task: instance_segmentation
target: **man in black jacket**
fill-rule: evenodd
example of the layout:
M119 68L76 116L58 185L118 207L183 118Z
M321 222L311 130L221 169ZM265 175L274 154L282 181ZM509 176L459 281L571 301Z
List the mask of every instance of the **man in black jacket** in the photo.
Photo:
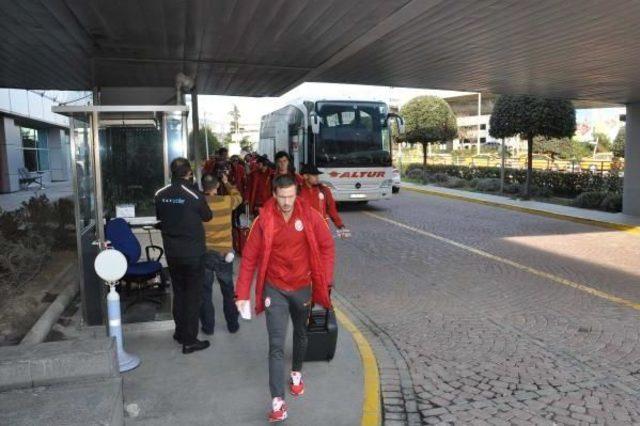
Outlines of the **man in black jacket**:
M176 158L171 162L172 183L156 192L155 197L156 214L162 235L174 293L173 312L175 327L174 339L183 345L183 353L187 354L209 347L209 341L197 339L202 287L204 280L204 256L206 251L204 227L202 223L211 220L212 214L203 195L193 183L193 172L187 158Z

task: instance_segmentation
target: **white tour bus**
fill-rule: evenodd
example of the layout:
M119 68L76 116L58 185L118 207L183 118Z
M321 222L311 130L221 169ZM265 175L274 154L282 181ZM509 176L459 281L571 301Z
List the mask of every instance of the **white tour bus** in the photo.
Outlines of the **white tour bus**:
M276 151L287 151L292 157L296 170L300 170L300 165L304 163L316 165L323 173L320 177L322 182L330 188L336 200L344 202L355 201L365 202L371 200L390 199L392 191L391 120L395 120L401 133L405 132L402 117L390 112L384 102L343 100L294 101L285 107L262 117L258 152L273 161Z

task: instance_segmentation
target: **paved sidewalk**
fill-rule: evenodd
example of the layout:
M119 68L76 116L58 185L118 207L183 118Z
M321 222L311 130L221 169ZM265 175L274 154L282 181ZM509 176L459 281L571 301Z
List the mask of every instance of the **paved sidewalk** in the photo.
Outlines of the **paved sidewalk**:
M263 315L248 321L241 321L241 330L234 336L227 331L223 319L219 292L214 285L214 301L216 309L216 330L213 338L209 338L213 345L207 350L187 355L181 354L181 346L172 340L173 323L169 321L125 326L125 346L127 351L141 357L142 363L136 370L123 374L126 417L126 425L267 425L266 414L270 406L267 369L267 334ZM317 425L357 425L361 423L363 396L363 371L358 349L345 327L340 326L338 348L333 361L306 363L304 368L306 392L298 401L288 396L289 418L285 424L310 426ZM291 354L291 323L285 356L289 365Z
M601 211L592 210L535 201L530 201L515 199L503 196L466 191L447 188L431 185L422 185L406 182L402 182L402 188L406 189L426 191L433 194L466 199L471 201L513 208L546 215L563 216L569 219L573 218L578 220L594 222L600 222L601 226L617 227L636 232L640 232L640 218L620 213L612 213Z
M65 182L56 182L47 184L43 189L34 184L30 184L30 189L4 194L0 194L0 208L5 211L12 211L18 209L22 203L28 201L30 198L42 195L46 195L48 199L52 202L62 198L73 197L73 187L70 181Z

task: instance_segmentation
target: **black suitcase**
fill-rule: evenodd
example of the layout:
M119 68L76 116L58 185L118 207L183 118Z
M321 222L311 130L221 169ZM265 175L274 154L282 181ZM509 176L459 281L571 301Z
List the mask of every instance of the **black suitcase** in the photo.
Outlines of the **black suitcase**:
M308 344L304 361L329 361L333 359L336 348L338 333L338 328L335 313L332 309L327 309L321 306L314 306L310 314L307 328Z

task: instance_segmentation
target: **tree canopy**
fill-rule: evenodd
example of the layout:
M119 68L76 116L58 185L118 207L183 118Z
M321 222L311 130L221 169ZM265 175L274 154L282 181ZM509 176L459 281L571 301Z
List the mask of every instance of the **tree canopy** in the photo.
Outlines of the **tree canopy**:
M526 95L507 95L497 97L490 120L490 135L496 138L506 138L518 135L522 138L527 140L528 146L528 160L526 188L526 196L530 197L531 192L532 156L534 148L534 137L539 136L546 138L570 138L575 132L576 125L575 108L570 100L544 99Z
M432 96L421 96L412 99L402 107L401 112L405 122L405 135L404 140L411 144L420 143L423 147L423 164L426 164L427 145L431 143L443 143L454 139L457 135L458 131L456 118L455 114L447 102L440 98Z
M513 96L500 96L496 101L490 120L490 135L496 138L504 138L518 135L527 140L536 136L543 136L549 138L561 138L570 137L574 134L576 126L575 109L571 101L566 100L544 99L521 95Z
M403 106L401 110L401 114L405 121L405 127L406 131L405 140L409 143L426 143L445 142L454 139L457 135L457 126L455 114L447 102L440 98L432 96L421 96L412 99Z
M201 159L206 157L206 141L208 141L209 147L209 152L210 156L214 154L222 145L217 137L210 127L203 127L205 126L199 128L199 133L197 141L197 145ZM189 133L190 146L193 147L193 132Z
M553 158L558 158L570 160L573 159L580 159L583 157L591 155L591 146L587 143L580 142L569 138L554 138L548 139L542 136L534 137L533 150L534 153L540 153L549 155Z
M620 157L625 157L626 133L626 127L624 126L619 129L617 136L616 136L612 145L612 150L615 156Z

